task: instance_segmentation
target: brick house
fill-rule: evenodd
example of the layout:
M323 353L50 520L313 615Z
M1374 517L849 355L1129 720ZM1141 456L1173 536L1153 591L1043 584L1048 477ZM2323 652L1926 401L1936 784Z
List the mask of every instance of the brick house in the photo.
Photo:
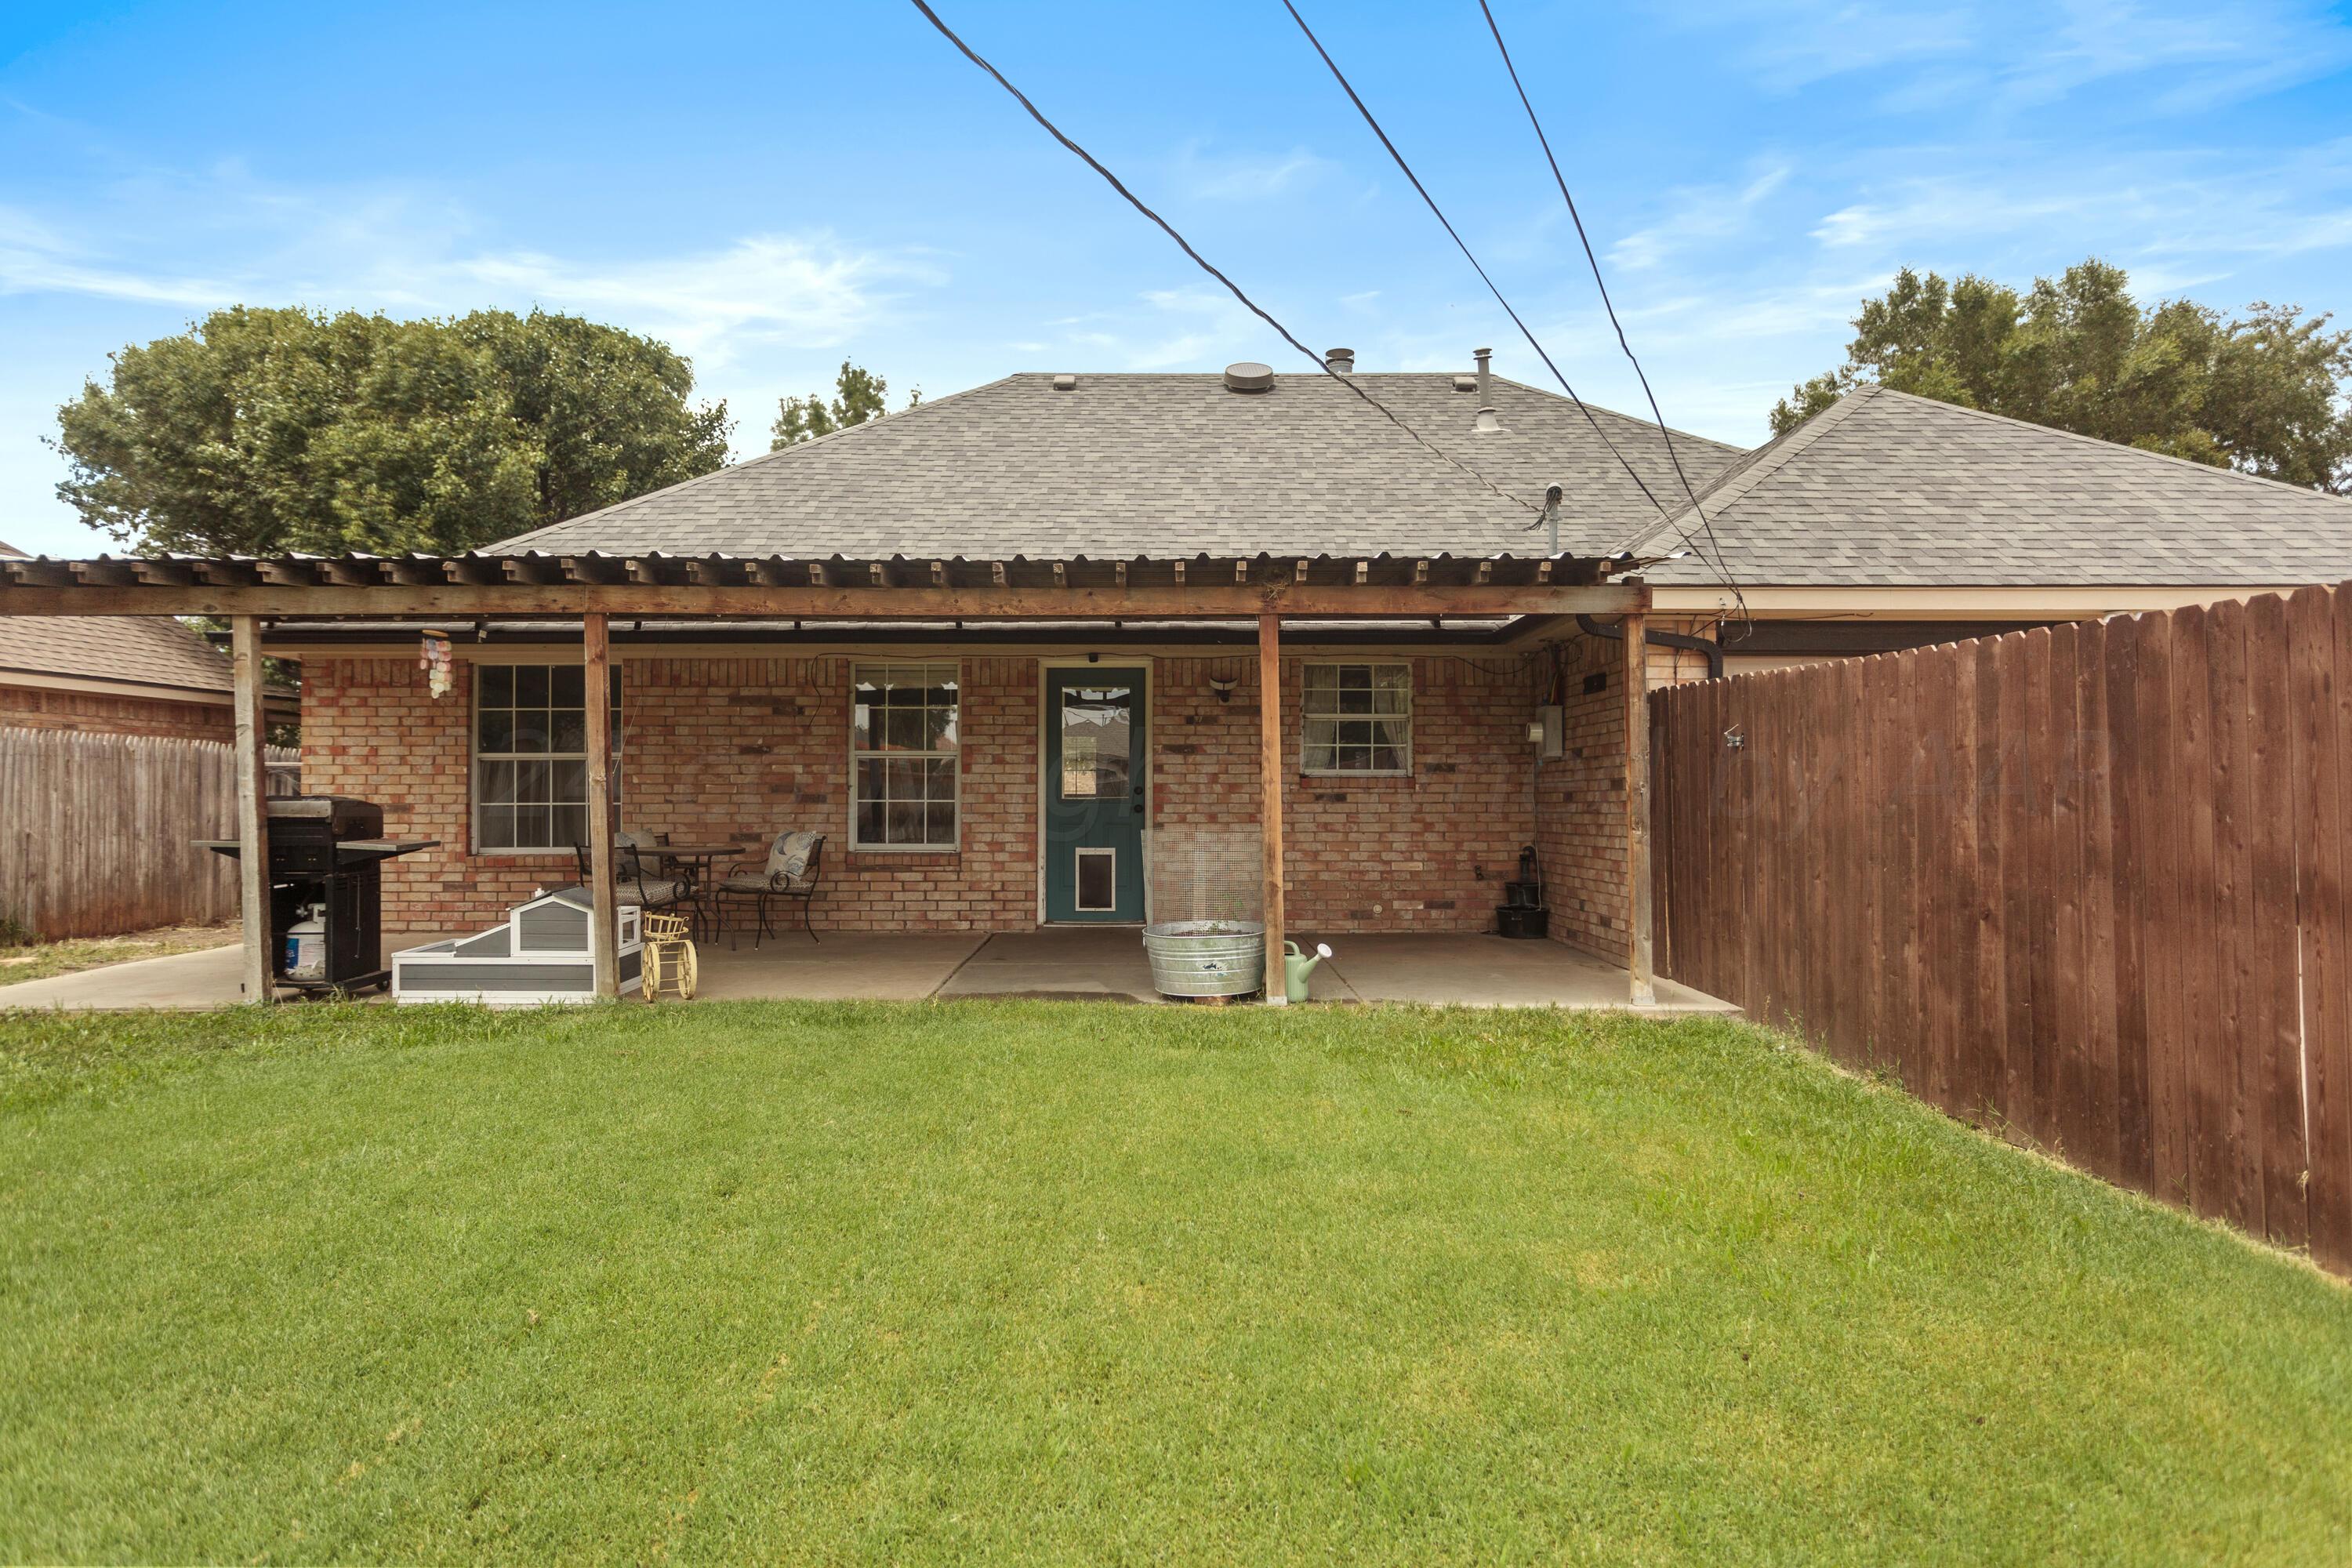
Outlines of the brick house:
M171 617L14 616L0 618L0 726L226 742L233 731L229 662L194 629ZM22 558L21 553L0 542L0 557Z
M1470 374L1018 374L457 557L26 564L8 574L0 612L77 606L230 615L268 652L302 661L305 787L380 800L398 835L441 844L385 868L387 926L431 933L487 922L537 887L568 879L597 811L598 732L607 729L616 826L755 848L788 828L828 835L821 926L976 931L1244 914L1314 931L1485 931L1526 847L1538 858L1555 939L1629 964L1637 995L1646 984L1646 689L1713 673L2352 576L2344 501L1889 393L1867 392L1752 454L1595 409L1488 375L1483 353ZM435 696L418 658L422 630L449 638L453 679ZM1677 457L1705 516L1675 505Z

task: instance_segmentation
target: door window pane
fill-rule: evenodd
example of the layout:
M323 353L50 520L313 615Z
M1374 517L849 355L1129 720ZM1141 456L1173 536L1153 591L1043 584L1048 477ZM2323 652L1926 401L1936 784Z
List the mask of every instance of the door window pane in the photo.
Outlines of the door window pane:
M1062 689L1059 717L1061 757L1061 796L1067 801L1125 796L1130 782L1131 689L1122 687L1071 688Z

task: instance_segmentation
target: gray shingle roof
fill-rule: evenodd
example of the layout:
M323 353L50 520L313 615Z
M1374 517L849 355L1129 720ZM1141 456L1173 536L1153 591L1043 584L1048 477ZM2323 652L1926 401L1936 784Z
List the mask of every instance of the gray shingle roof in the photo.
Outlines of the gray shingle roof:
M1542 554L1542 535L1524 531L1533 516L1423 447L1329 376L1281 372L1271 393L1229 393L1216 374L1080 374L1067 392L1043 373L1013 376L509 540L494 549L580 552L993 558L1182 556L1207 554ZM1501 379L1492 385L1503 431L1474 434L1477 398L1444 374L1378 374L1354 377L1417 431L1514 494L1538 504L1549 482L1567 490L1563 547L1590 554L1657 514L1570 402ZM1598 408L1593 416L1663 500L1676 491L1657 426ZM1739 449L1675 431L1675 443L1695 482L1713 473Z
M1719 470L1699 493L1732 575L1745 585L2264 585L2352 580L2352 501L1866 384L1796 430ZM1698 555L1654 567L1646 574L1658 584L1716 585L1721 579ZM1672 533L1651 530L1649 549Z
M170 617L0 616L0 681L11 676L51 675L213 692L231 689L229 661L192 627ZM0 542L0 557L23 553Z

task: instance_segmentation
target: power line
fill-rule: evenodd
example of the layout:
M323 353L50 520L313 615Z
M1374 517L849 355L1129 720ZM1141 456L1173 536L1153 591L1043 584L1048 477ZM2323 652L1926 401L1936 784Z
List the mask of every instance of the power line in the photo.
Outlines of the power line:
M1370 129L1504 310L1546 364L1596 434L1653 506L1664 516L1666 510L1639 474L1606 434L1544 348L1496 285L1447 218L1291 1L1283 0L1285 6Z
M1706 552L1687 531L1676 527L1670 512L1601 427L1536 335L1507 300L1390 137L1291 0L1283 0L1285 7L1373 133L1488 289L1585 418L1667 526L1675 527L1685 542L1706 562ZM1671 437L1644 375L1642 382L1676 473L1681 479L1693 510L1706 525L1710 542L1716 538L1679 460ZM1718 542L1716 560L1707 563L1738 602L1743 618L1746 615L1744 594L1725 567ZM1622 326L1619 330L1621 345L1624 342ZM1612 305L1609 311L1613 324L1615 320ZM1580 218L1577 219L1580 235L1582 231ZM1589 258L1591 251L1588 240L1587 248ZM1642 374L1636 361L1637 374Z
M1653 413L1676 474L1717 556L1717 569L1738 599L1743 617L1746 614L1744 596L1724 569L1724 550L1683 466L1654 393L1614 310L1595 252L1544 130L1521 81L1487 0L1479 0L1482 11L1514 87L1520 99L1576 229L1605 310L1623 353L1633 367ZM1685 542L1694 543L1685 532Z
M1132 206L1167 235L1192 262L1224 287L1237 300L1326 374L1338 381L1422 447L1471 478L1496 495L1539 515L1542 508L1502 488L1469 465L1433 443L1347 375L1339 373L1193 247L1167 220L1136 196L1111 171L1065 133L993 66L964 42L924 0L911 0L915 6L958 50L1002 86L1045 132L1093 170Z

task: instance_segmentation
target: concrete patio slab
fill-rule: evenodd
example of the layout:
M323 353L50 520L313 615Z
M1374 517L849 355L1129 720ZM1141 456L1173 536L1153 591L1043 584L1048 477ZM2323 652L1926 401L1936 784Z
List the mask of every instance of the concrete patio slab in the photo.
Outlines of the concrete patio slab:
M124 963L0 987L0 1010L22 1008L83 1010L131 1009L205 1009L240 1002L241 947L233 945Z
M764 941L756 952L747 944L730 952L723 940L698 943L698 999L855 1000L919 1000L932 995L982 947L986 938L979 933L859 932L825 932L816 943L798 932Z
M1056 928L992 934L974 954L936 993L942 998L984 996L1118 998L1141 1002L1159 1002L1139 929L1131 927Z
M730 951L723 941L698 944L702 999L824 1000L1019 997L1108 999L1160 1003L1138 928L1055 928L998 933L834 932L814 942L795 934ZM1626 1006L1628 981L1622 967L1557 943L1473 935L1340 935L1328 938L1337 952L1309 978L1314 1001L1589 1008ZM202 1009L240 1002L238 949L232 946L122 963L0 988L0 1008ZM1738 1007L1663 979L1657 984L1660 1013L1737 1014ZM404 934L386 942L394 950L436 939ZM1297 939L1311 952L1318 938L1311 933Z
M1515 941L1491 935L1359 934L1327 937L1336 954L1318 970L1316 979L1333 969L1360 1000L1485 1006L1628 1007L1628 976L1623 967L1551 941ZM1738 1006L1663 978L1656 983L1658 1013L1738 1015ZM1317 938L1304 936L1297 940L1310 952Z

